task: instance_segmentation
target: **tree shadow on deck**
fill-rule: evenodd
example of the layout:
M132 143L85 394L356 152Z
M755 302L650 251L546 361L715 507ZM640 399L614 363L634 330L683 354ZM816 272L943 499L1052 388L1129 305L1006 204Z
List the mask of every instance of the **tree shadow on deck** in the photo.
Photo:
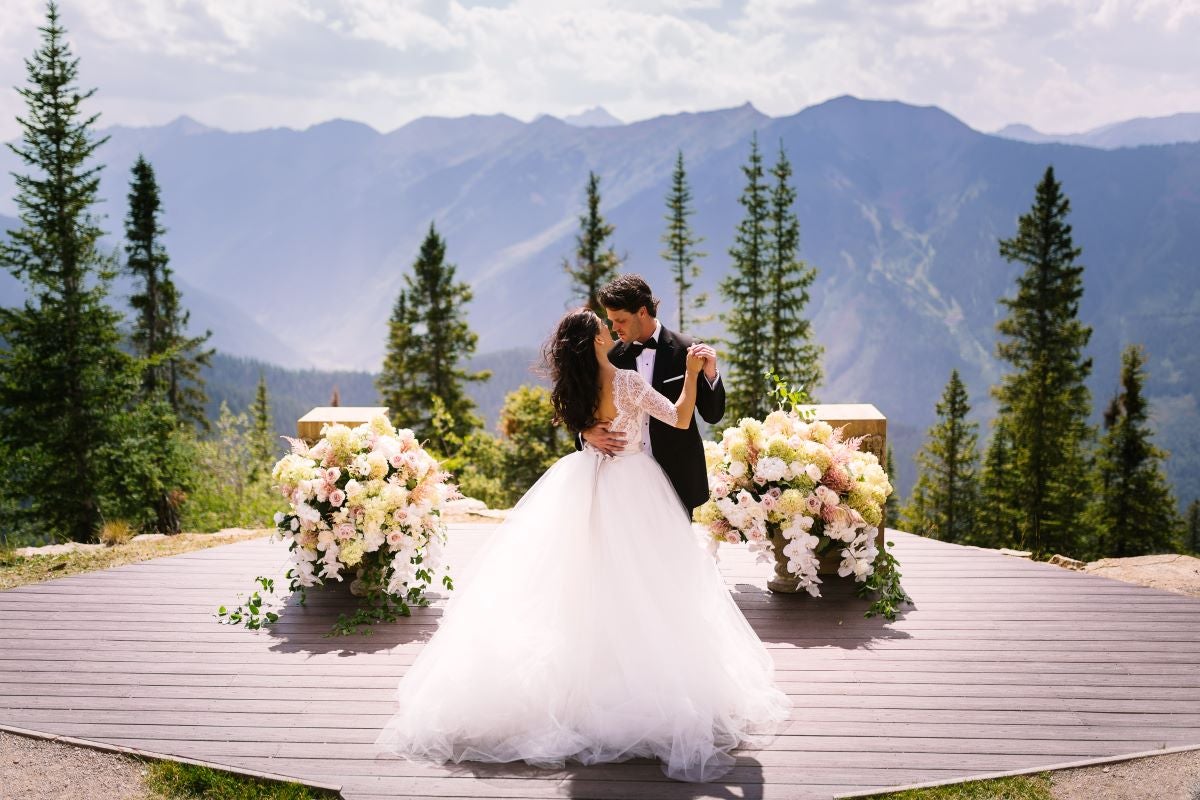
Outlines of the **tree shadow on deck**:
M376 653L410 643L427 641L436 629L442 612L440 607L413 607L409 617L399 617L395 622L383 622L363 627L361 633L346 635L330 635L340 616L351 617L359 607L359 599L351 595L345 586L336 585L319 591L309 591L304 606L300 605L298 592L290 596L278 622L267 627L268 634L274 640L269 649L279 653L335 654L341 657L350 657L362 653ZM439 601L440 595L430 593L430 601Z
M856 596L854 582L834 578L821 584L821 597L812 597L806 592L792 594L776 593L752 584L736 584L734 598L759 638L767 643L788 644L801 648L834 647L847 650L870 649L875 641L911 639L911 633L895 628L893 623L881 617L864 617L871 601ZM904 605L897 618L902 619L913 606Z

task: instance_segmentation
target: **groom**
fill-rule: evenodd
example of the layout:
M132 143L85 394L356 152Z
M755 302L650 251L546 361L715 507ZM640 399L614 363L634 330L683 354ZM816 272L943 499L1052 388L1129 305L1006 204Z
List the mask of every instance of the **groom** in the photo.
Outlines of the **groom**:
M658 302L643 278L635 274L620 275L600 290L598 297L619 340L607 357L616 368L638 370L655 390L675 402L682 389L688 347L695 342L692 338L667 330L656 318ZM642 447L650 453L663 469L688 513L709 499L709 490L703 445L694 416L688 428L679 429L647 416L642 430ZM725 405L725 391L718 372L715 349L702 343L697 351L705 360L702 377L698 382L695 409L706 422L714 425L723 417ZM583 431L581 438L602 451L612 454L624 447L624 437L601 424Z

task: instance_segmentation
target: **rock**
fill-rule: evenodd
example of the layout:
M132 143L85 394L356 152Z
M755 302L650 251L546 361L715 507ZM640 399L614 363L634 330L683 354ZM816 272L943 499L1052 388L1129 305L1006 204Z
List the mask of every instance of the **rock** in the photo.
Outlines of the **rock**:
M1016 550L1008 548L1001 548L997 550L1000 554L1015 557L1029 559L1032 557L1032 552L1028 551Z
M105 548L104 544L90 544L75 542L66 542L66 543L50 545L39 547L28 547L18 548L13 551L15 555L21 557L50 556L64 554L79 551L92 551Z
M1200 558L1178 554L1161 554L1122 558L1107 558L1087 563L1084 572L1195 597L1200 597Z
M1050 564L1073 570L1084 570L1087 566L1084 562L1064 556L1060 554L1056 554L1047 561Z

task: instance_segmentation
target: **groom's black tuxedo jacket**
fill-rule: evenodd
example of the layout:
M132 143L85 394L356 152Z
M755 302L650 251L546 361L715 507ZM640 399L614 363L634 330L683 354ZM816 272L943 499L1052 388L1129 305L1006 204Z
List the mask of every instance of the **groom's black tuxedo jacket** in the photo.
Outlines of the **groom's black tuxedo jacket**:
M663 469L684 505L690 510L708 501L709 492L703 445L694 415L687 429L678 429L653 418L649 420L650 442L654 457ZM653 388L674 402L682 391L683 379L669 380L684 375L686 370L686 349L695 341L691 338L668 330L663 326L659 332L652 383ZM702 373L698 378L696 411L708 424L716 424L723 417L725 408L725 389L720 379L712 389ZM619 341L608 354L610 362L618 368L637 370L636 356L626 342Z

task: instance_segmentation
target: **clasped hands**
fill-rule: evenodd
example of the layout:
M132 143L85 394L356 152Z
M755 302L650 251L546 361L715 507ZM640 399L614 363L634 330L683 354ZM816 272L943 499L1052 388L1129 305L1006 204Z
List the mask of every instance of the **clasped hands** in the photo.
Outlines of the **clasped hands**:
M606 455L612 456L624 449L626 438L623 434L609 429L610 420L600 422L581 432L581 438ZM717 379L717 358L715 349L708 344L697 343L688 347L686 367L688 373L696 374L703 371L710 384Z

